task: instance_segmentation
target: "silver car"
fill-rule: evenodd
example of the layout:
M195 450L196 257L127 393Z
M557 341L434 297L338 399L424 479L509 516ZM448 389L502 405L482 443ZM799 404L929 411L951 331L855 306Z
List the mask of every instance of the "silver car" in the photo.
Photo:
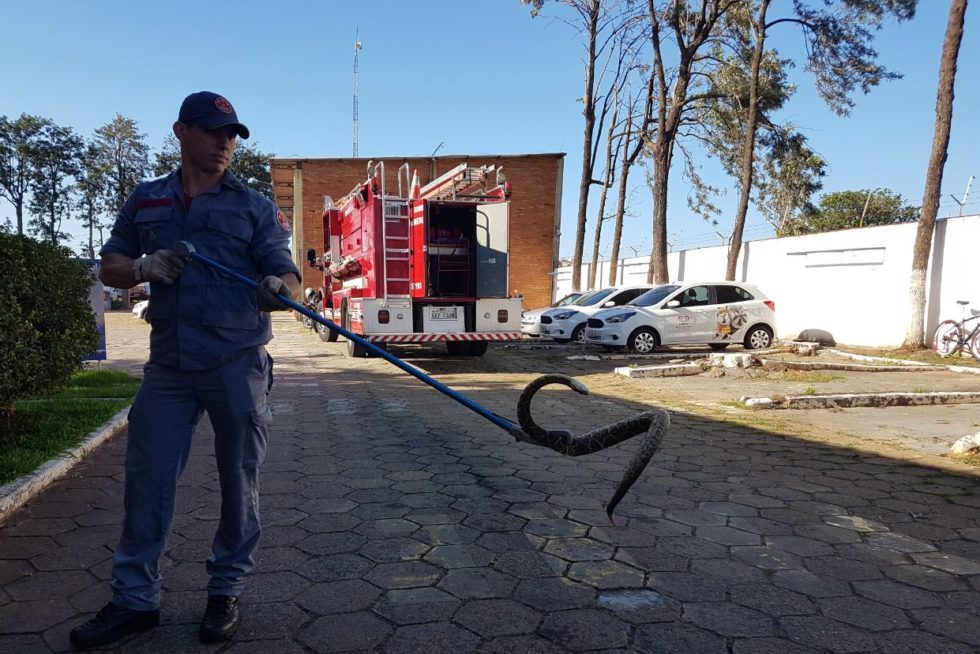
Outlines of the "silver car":
M565 296L552 306L535 309L522 312L521 323L521 332L525 335L531 337L536 337L540 336L540 320L541 316L544 312L554 308L561 307L572 304L584 296L591 294L591 292L572 292Z

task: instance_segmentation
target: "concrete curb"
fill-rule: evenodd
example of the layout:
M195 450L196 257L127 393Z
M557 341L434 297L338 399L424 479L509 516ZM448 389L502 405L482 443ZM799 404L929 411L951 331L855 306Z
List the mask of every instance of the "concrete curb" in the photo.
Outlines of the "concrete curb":
M666 377L687 376L700 375L705 371L699 364L686 364L655 366L646 366L633 368L627 367L618 367L614 369L614 373L630 378Z
M0 524L4 523L8 516L49 486L53 482L66 474L86 456L107 440L128 426L129 405L121 410L102 426L91 433L73 449L43 464L33 472L0 487Z
M744 397L740 401L752 409L808 409L870 407L910 406L980 403L980 392L951 391L944 392L907 393L901 392L790 396L783 396L752 398Z
M936 367L931 364L909 360L891 359L883 357L878 357L849 353L833 349L829 349L826 351L856 360L871 361L878 361L887 362L893 365L897 364L911 368L916 367ZM980 374L980 367L961 366L953 364L938 366L959 373Z

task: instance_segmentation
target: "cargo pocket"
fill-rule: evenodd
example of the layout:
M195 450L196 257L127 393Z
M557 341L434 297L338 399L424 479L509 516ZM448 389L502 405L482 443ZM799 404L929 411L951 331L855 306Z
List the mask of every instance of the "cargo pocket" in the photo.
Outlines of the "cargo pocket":
M265 459L267 447L269 428L272 421L272 415L270 407L266 404L252 413L252 422L248 440L245 447L243 466L247 468L257 468Z

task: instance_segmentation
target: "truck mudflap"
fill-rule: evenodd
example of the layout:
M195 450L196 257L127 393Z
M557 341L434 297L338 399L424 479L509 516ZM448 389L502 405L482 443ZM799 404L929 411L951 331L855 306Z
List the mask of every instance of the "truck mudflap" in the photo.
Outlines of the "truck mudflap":
M365 336L367 340L376 343L420 343L443 342L468 342L487 341L500 342L521 340L521 332L510 332L464 333L420 333L388 334L377 334Z

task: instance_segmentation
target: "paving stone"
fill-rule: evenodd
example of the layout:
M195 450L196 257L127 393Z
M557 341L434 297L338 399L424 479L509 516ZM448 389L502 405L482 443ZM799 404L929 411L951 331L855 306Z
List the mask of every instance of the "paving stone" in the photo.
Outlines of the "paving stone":
M538 636L505 636L488 641L480 650L481 654L564 654L567 650L552 643L545 638Z
M312 533L344 532L352 530L362 523L361 519L349 513L318 513L295 523L299 528Z
M432 564L448 569L474 567L484 567L490 564L495 558L494 553L477 545L464 544L462 545L447 545L434 547L425 554L424 560Z
M820 575L824 575L850 581L878 579L883 578L883 574L878 566L867 562L841 558L837 556L829 556L827 557L808 557L804 559L804 566L813 573Z
M793 535L793 530L792 526L785 523L760 517L734 517L728 520L728 526L764 536L769 535Z
M527 550L528 551L505 552L495 557L491 564L494 569L518 579L550 577L562 575L569 564L561 559L539 551Z
M699 527L695 528L695 535L706 540L728 546L735 545L756 545L761 544L762 540L758 535L750 532L735 528L726 526L716 526L712 527Z
M852 585L858 594L873 600L903 609L923 608L940 606L943 602L934 594L918 588L889 580L881 579L882 580L854 581Z
M401 538L387 538L369 541L359 548L358 553L366 558L376 562L392 562L414 560L422 558L431 549L430 545L408 537Z
M727 602L698 602L683 604L683 619L699 627L727 637L745 637L768 636L773 635L773 623L771 618L762 612Z
M947 554L940 552L928 552L926 553L913 553L911 556L916 563L930 567L956 575L976 575L980 574L980 562L974 561L961 557Z
M766 545L777 549L786 551L801 557L812 557L833 555L834 551L832 547L826 543L821 541L801 536L768 536L764 539Z
M752 566L737 561L726 559L705 559L691 561L690 571L697 574L715 576L725 580L726 584L745 583L763 583L767 581L767 577L764 571Z
M475 652L480 642L480 638L469 631L448 622L435 622L433 623L400 627L395 633L385 644L385 654L460 654L464 652Z
M912 609L912 615L922 629L958 642L964 643L973 647L980 647L980 616L943 608Z
M374 611L379 615L399 625L412 624L448 620L462 605L462 601L451 595L435 588L429 587L401 590L392 590L385 593L374 606Z
M509 635L532 634L543 616L527 606L511 600L493 599L466 602L454 617L454 621L485 638Z
M303 611L291 603L273 602L252 603L253 595L247 594L243 600L241 610L243 615L241 626L235 637L235 641L276 641L275 648L276 654L280 654L280 645L286 646L288 652L288 641L292 640L309 618ZM266 642L264 651L256 654L268 654L271 646Z
M666 511L664 518L668 520L693 527L722 526L727 523L727 518L723 515L707 512L700 509L694 509L690 510L674 510Z
M406 519L420 525L447 525L460 523L466 516L464 513L450 509L442 508L427 508L425 509L416 509L402 516Z
M366 580L382 588L389 589L400 589L434 585L442 575L442 570L435 566L419 561L379 564L364 576Z
M439 588L462 599L485 599L506 597L510 595L516 584L516 580L509 576L488 568L466 568L451 570L437 583Z
M686 571L690 563L687 558L677 554L664 552L655 547L635 547L627 548L623 547L616 551L614 558L628 564L650 572L659 571Z
M7 634L21 633L34 633L41 632L76 615L76 611L66 599L46 599L35 601L15 601L0 606L0 623Z
M644 575L642 571L615 561L599 561L576 562L570 566L567 576L572 579L599 589L628 588L642 588L644 580Z
M357 533L370 539L391 538L401 536L409 536L419 529L419 525L407 520L394 518L392 519L383 519L364 521L353 530Z
M788 616L780 619L780 628L785 636L796 643L821 650L827 650L844 653L874 651L874 642L870 633L831 619L820 616Z
M934 546L918 539L912 538L895 532L873 534L866 539L869 544L894 550L899 552L910 553L931 552L937 550Z
M916 565L900 565L882 568L885 575L897 581L931 591L941 592L963 590L967 587L963 580L956 576L931 567Z
M732 647L732 654L820 654L817 650L780 638L764 637L760 638L736 639Z
M297 543L297 547L303 551L313 556L324 556L341 553L356 551L366 543L368 539L363 536L349 532L337 532L320 534L309 536Z
M634 640L634 648L638 651L650 654L692 654L696 652L700 654L728 654L728 649L725 638L707 631L682 622L663 623L642 625L637 628Z
M781 570L773 573L772 580L775 585L816 598L851 596L851 590L846 582L835 578L815 574L806 570Z
M729 598L734 603L754 609L775 617L791 615L810 615L816 613L817 607L811 599L803 594L779 588L767 583L759 583L739 584L732 587L729 593Z
M545 538L578 538L586 535L588 531L588 526L571 520L559 519L534 519L528 521L522 530Z
M250 575L248 579L248 591L266 602L275 601L285 601L289 600L302 591L310 586L311 582L307 579L291 572L277 572L273 573L261 573Z
M375 563L356 554L339 554L330 556L311 558L300 564L295 569L296 573L314 582L325 582L357 578L362 576L374 567Z
M298 638L308 647L317 652L344 652L375 649L387 637L391 629L385 622L370 613L363 612L321 617L300 632Z
M100 545L98 546L64 548L54 547L48 547L40 550L42 553L35 556L30 559L32 565L42 571L71 570L84 570L112 557L112 552L106 547ZM25 540L23 539L10 539L14 540Z
M481 536L479 531L456 523L448 524L427 525L418 529L412 536L416 539L434 546L472 543Z
M607 613L592 609L574 609L565 611L559 611L546 615L538 630L541 635L563 646L576 651L605 648L624 647L629 643L629 624L610 617Z
M727 588L725 581L712 575L704 575L688 572L656 572L649 575L647 586L661 593L683 602L706 601L721 601L726 598Z
M845 597L821 600L820 605L822 614L827 617L859 627L873 631L882 631L911 628L911 624L903 611L893 606L859 597Z
M472 512L468 517L464 519L463 524L480 532L505 531L512 531L521 530L528 521L518 516L506 514L507 504L498 501L497 506L478 504L470 505L474 508L486 509L494 512ZM465 504L456 501L452 507L466 512Z
M306 589L295 598L296 603L313 614L322 615L362 611L368 608L382 593L381 589L362 580L358 579L316 584Z
M665 554L676 554L691 559L729 558L729 549L721 544L711 543L695 537L664 537L657 540L657 547Z
M776 548L767 546L733 546L732 551L732 557L744 563L765 570L773 571L794 569L802 567L802 562L799 557Z
M606 560L612 557L613 549L607 545L587 538L550 539L544 548L546 552L560 558L571 562L580 561L593 561Z
M595 590L561 577L542 579L524 580L519 583L514 593L514 598L532 607L545 611L557 611L591 606L595 597Z
M943 637L921 631L906 630L902 631L892 631L875 634L875 641L881 651L890 654L975 654L976 650L963 643L956 642Z

